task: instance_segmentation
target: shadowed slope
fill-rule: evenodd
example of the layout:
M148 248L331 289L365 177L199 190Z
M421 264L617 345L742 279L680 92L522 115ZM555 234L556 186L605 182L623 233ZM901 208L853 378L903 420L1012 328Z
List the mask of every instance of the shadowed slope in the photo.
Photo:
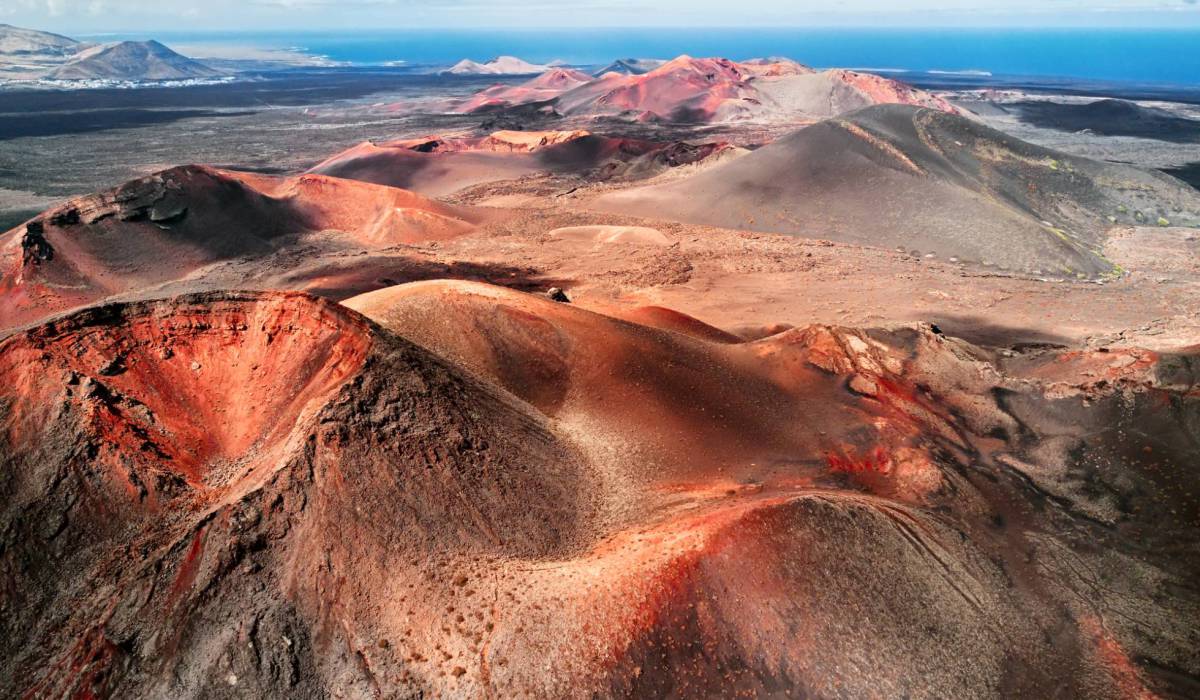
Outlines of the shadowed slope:
M1163 109L1143 106L1136 103L1114 99L1103 99L1081 104L1044 101L1025 101L1012 105L1018 112L1022 121L1041 127L1068 132L1086 131L1107 136L1129 136L1178 143L1200 143L1200 120L1183 117Z
M617 178L637 179L653 176L673 167L695 163L729 147L721 143L690 144L681 142L668 143L600 136L584 131L515 132L501 131L482 138L452 139L433 138L401 141L380 144L364 143L338 154L315 166L310 172L408 189L432 196L445 196L480 184L517 179L531 175L589 175L598 180Z
M2 688L6 696L314 696L334 692L370 693L381 688L444 689L450 666L430 642L410 659L377 643L380 639L402 640L417 628L437 629L442 607L410 609L396 589L433 583L422 574L464 553L477 562L499 554L535 556L568 549L588 511L586 478L573 455L529 411L339 306L296 294L222 294L95 308L0 342L0 456L3 599ZM387 601L383 616L368 610Z
M1190 487L1170 487L1193 454L1196 374L1193 357L1155 357L1138 351L1081 354L1031 353L1011 362L925 329L867 332L813 326L746 344L619 322L581 309L479 285L427 282L376 292L347 303L529 401L584 446L603 477L602 508L615 531L579 557L536 568L505 605L479 664L488 685L504 694L569 695L594 683L616 695L670 697L717 693L887 693L997 697L1036 692L1047 684L1096 697L1129 697L1152 687L1171 694L1194 688L1199 666L1184 659L1188 632L1177 611L1200 611L1198 596L1171 587L1193 575L1200 557L1189 543L1198 506ZM1105 590L1077 596L1086 574L1058 563L1065 549L1094 538L1099 543L1076 556L1114 572ZM1162 440L1151 449L1116 449L1117 435L1136 424ZM553 640L549 659L529 631ZM1110 412L1136 405L1125 426ZM1151 407L1180 401L1178 415ZM556 599L551 611L538 602L546 594ZM1142 587L1147 578L1163 582L1152 592ZM685 328L678 319L664 319L664 327ZM1139 623L1123 618L1137 608Z
M677 182L606 195L593 204L603 210L733 228L787 233L936 254L1030 273L1090 277L1114 272L1099 250L1112 223L1152 223L1159 218L1180 223L1200 221L1200 197L1177 181L1130 167L1078 158L1028 144L955 115L888 104L804 128L749 155Z

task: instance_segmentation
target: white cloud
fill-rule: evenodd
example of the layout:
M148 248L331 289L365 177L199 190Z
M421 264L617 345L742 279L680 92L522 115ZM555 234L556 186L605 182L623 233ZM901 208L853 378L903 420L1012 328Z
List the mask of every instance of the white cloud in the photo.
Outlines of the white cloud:
M739 4L721 0L661 0L649 3L638 0L217 0L206 0L201 5L192 0L0 0L0 10L14 23L41 28L90 32L177 29L321 29L431 26L518 27L577 26L665 26L674 25L707 26L785 26L789 24L917 24L946 20L956 23L1050 21L1068 25L1101 16L1139 19L1142 25L1160 16L1165 24L1178 22L1180 17L1200 19L1200 0L937 0L840 0L834 3L797 0L760 0Z

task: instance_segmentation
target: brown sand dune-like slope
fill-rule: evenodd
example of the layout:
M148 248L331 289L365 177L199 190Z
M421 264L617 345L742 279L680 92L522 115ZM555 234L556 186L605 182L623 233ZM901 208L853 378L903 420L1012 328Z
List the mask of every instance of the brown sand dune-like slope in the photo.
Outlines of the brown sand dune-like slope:
M0 237L0 289L6 300L0 315L0 327L10 327L100 298L177 279L216 261L271 253L283 245L378 249L405 243L452 238L472 229L472 216L464 211L402 190L314 175L286 179L222 171L200 166L186 166L133 181L114 190L73 200Z
M317 165L310 172L342 178L407 189L435 197L449 195L466 188L485 183L518 179L538 172L533 158L489 151L433 154L416 150L410 146L393 146L364 143L336 155Z
M666 235L654 228L633 226L593 225L591 226L581 226L563 227L549 231L547 235L554 239L572 243L609 244L622 244L664 246L670 245L671 241Z
M1057 688L1065 697L1191 696L1200 672L1194 653L1197 494L1190 429L1198 414L1196 357L1139 351L994 353L920 327L869 332L816 325L751 342L712 338L702 323L660 310L641 315L647 326L485 285L441 282L384 289L348 302L376 322L343 307L298 294L210 294L89 309L0 340L0 530L6 613L0 620L1 691L10 696L262 697L377 696L537 697L828 696L1012 697Z
M874 105L896 104L927 108L957 114L962 112L942 98L898 81L872 74L840 69L833 69L819 72L774 75L768 74L771 79L757 80L754 84L760 93L763 106L758 117L801 116L820 119L836 116Z
M634 139L601 136L578 131L496 132L484 138L443 139L434 137L378 144L364 143L338 154L315 166L309 172L403 188L431 196L445 196L481 184L517 179L536 174L585 174L595 180L648 178L678 166L695 163L730 148L724 143L691 144L680 142L657 142Z
M1029 144L955 115L898 105L872 107L801 129L748 155L667 184L622 191L600 197L591 206L601 210L731 228L786 233L927 253L1026 273L1064 277L1097 277L1116 272L1100 251L1110 227L1117 224L1190 224L1200 221L1200 195L1177 180L1135 168L1074 157Z

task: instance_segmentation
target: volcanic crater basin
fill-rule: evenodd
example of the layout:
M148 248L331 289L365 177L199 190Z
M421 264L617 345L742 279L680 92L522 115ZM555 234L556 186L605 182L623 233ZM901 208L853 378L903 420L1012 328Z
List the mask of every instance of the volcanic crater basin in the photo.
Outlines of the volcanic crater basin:
M203 166L184 166L166 170L107 191L69 201L0 236L0 292L6 299L0 311L0 328L10 328L114 295L135 292L196 274L213 265L234 260L261 259L281 250L306 249L310 256L319 251L374 251L407 243L452 239L473 229L479 215L400 189L309 174L290 178L231 172Z
M88 308L0 340L0 533L2 693L14 696L186 697L487 696L581 697L814 696L1010 697L1060 686L1064 695L1108 698L1191 695L1199 670L1194 648L1197 499L1194 444L1200 364L1193 353L1040 348L999 352L951 338L928 326L865 330L813 325L747 341L666 309L625 310L620 318L480 283L440 281L394 286L337 304L298 293L213 293Z
M16 696L324 696L332 692L371 693L381 688L431 688L405 668L414 662L395 656L395 674L381 680L349 643L379 651L379 639L401 639L428 623L428 659L441 636L439 607L420 611L424 624L392 605L376 631L371 599L405 600L389 588L414 585L460 549L477 563L505 552L538 556L567 548L588 511L578 458L527 408L342 307L306 295L219 293L89 309L10 336L2 342L3 395L0 399L0 474L3 479L3 694Z

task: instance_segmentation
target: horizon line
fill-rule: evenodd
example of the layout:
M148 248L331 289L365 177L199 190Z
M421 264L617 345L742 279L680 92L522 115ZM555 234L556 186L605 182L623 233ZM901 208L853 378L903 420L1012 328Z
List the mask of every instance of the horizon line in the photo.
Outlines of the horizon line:
M221 33L240 34L265 34L305 32L323 34L392 32L418 33L432 31L452 31L494 33L525 33L595 31L648 31L674 29L728 31L733 30L754 30L776 32L803 30L898 31L931 30L1046 31L1077 30L1140 31L1147 30L1181 32L1192 32L1200 30L1200 20L1195 24L1147 25L1067 24L1049 24L1038 26L1031 24L930 24L926 25L862 24L750 25L692 25L688 24L660 25L561 25L541 27L501 26L443 26L439 25L421 26L406 25L402 26L323 28L304 27L264 29L222 28L217 27L192 29L164 28L138 28L75 32L79 36L97 36L143 32L157 32L170 34ZM25 25L12 25L8 26L58 33L70 30L60 28L52 30Z

